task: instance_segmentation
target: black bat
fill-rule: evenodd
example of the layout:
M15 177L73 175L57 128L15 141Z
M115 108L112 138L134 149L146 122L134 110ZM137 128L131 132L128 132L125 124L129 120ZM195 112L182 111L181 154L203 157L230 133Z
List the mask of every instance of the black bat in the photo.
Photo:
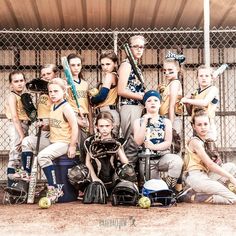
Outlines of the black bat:
M129 59L131 65L134 71L134 72L138 79L144 87L144 80L142 74L140 73L140 69L138 68L136 60L135 60L131 51L128 43L125 43L124 46L123 46L128 59Z

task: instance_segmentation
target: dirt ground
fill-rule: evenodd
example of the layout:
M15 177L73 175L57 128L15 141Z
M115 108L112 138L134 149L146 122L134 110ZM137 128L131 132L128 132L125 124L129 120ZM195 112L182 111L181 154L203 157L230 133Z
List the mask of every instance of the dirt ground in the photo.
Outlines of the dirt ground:
M152 207L149 209L142 209L138 207L114 207L109 203L105 205L87 205L83 204L79 201L76 202L56 204L47 209L40 209L37 204L29 205L25 204L19 205L0 205L0 236L7 235L13 236L24 235L30 236L33 235L60 235L84 235L117 235L121 236L126 235L132 236L133 235L166 235L192 235L196 236L205 235L212 235L216 236L225 235L236 235L236 206L190 204L184 203L174 206L166 208L160 207Z

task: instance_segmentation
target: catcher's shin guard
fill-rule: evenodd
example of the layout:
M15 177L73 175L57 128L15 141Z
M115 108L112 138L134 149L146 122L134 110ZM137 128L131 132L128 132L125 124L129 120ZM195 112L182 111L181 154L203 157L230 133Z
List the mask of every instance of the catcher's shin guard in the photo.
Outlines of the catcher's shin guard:
M173 177L167 176L165 179L166 184L167 184L170 189L174 189L177 183L178 179L179 178L175 178Z

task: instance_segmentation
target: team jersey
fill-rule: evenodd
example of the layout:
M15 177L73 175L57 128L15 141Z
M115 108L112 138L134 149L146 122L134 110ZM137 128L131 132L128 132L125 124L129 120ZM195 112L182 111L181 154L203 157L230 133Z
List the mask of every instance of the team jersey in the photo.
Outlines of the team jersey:
M92 153L91 156L91 163L98 178L102 180L102 182L106 184L111 183L114 181L115 168L117 167L117 159L115 155L113 154L107 154L100 158L93 158ZM89 150L89 148L92 143L95 139L95 135L91 136L85 140L86 149Z
M118 96L117 89L117 85L113 86L109 89L109 92L106 99L102 102L98 104L95 108L99 108L111 105L116 105ZM114 73L116 76L117 79L117 73ZM99 87L100 88L102 87L102 83Z
M70 143L71 139L71 135L72 133L71 128L69 124L65 119L64 113L63 113L65 106L70 106L68 102L65 99L63 102L57 105L54 105L51 107L49 124L50 128L50 142L54 143L57 142L61 142Z
M216 109L219 102L219 94L217 93L213 100L205 107L202 108L205 109L210 119L214 118L215 116ZM209 92L210 94L210 90L216 86L210 86L202 90L199 89L194 92L193 98L196 99L204 99ZM194 113L194 111L198 106L193 105L192 112L192 116Z
M11 92L16 98L16 109L19 120L29 120L29 119L23 107L23 105L21 101L21 96L18 94L12 91ZM6 116L8 119L12 119L9 106L10 106L7 101L5 104L5 112Z
M88 83L82 79L78 80L80 81L75 81L74 79L74 82L78 96L78 100L79 104L83 110L85 115L89 113L89 104L87 92L88 92ZM68 95L67 99L69 103L72 107L75 112L78 113L78 108L76 104L76 102L72 93L71 89L69 87L68 91Z
M150 141L154 144L158 144L164 142L165 134L165 127L164 118L161 116L159 116L156 120L155 122L150 123L150 127L149 125L150 131L150 137L149 141ZM140 125L143 121L143 118L140 119ZM146 132L145 132L147 135L147 128L146 126ZM145 140L147 140L147 138L145 135Z
M144 91L144 87L140 81L138 79L134 72L133 68L131 66L131 71L129 76L128 81L126 88L128 90L129 90L134 93L143 93ZM122 97L121 98L121 105L137 105L141 104L141 101L133 99ZM138 68L139 69L139 73L141 74L141 70ZM129 62L128 60L124 60Z
M162 94L162 99L159 113L161 114L159 115L166 115L164 116L168 115L170 103L170 87L173 81L177 81L175 80L172 80L165 88L164 92ZM177 101L176 99L176 104L179 103L182 97L182 89L181 89L178 92ZM179 80L177 80L179 82L180 88L181 88L181 84Z
M37 107L38 119L45 119L49 118L50 114L51 106L52 104L50 99L48 95L46 94L41 94L39 98Z
M184 171L188 172L194 170L201 170L206 172L210 171L208 169L202 161L200 157L195 153L191 151L187 144L186 149L186 150L184 158ZM188 141L188 145L192 139L197 139L201 141L203 146L204 146L204 142L200 139L197 137L193 137Z

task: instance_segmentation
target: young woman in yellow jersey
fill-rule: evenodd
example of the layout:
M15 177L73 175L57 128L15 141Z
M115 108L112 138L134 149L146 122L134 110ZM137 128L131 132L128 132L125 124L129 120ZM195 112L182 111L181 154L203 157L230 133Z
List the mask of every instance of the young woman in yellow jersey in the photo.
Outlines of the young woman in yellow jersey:
M40 140L43 137L49 138L49 119L51 107L52 103L48 94L49 93L45 91L40 93L37 104L37 118L38 120L36 126L41 127L41 133ZM34 149L35 151L37 140L37 136L31 135L26 137L25 137L22 142L22 152L21 157L23 169L29 174L31 173L31 165L33 154ZM41 71L41 80L44 80L48 82L52 80L54 78L58 76L58 68L53 64L47 64L42 66Z
M55 174L54 166L52 161L57 158L63 155L67 154L69 158L74 158L76 153L78 133L78 128L75 114L72 108L69 103L65 100L67 87L66 81L65 81L60 78L54 78L49 82L48 87L49 94L52 104L52 105L49 117L49 121L50 135L49 139L43 136L40 142L40 151L38 155L38 162L40 166L43 170L48 182L48 192L47 196L53 201L51 202L56 202L62 194L62 190L57 186Z
M82 73L82 59L80 55L74 54L69 54L67 57L68 62L74 81L76 89L78 96L78 101L80 105L80 108L77 107L76 102L73 96L71 89L68 89L68 97L67 97L69 104L70 104L77 115L77 120L79 128L79 135L78 140L80 147L80 159L84 164L86 156L86 152L84 148L84 140L88 137L89 133L93 133L93 128L92 115L91 108L89 103L88 90L88 84L85 80Z
M210 128L208 132L208 138L210 138L215 141L216 141L217 137L217 131L215 121L215 114L217 107L219 103L219 91L217 87L212 84L213 81L212 74L213 73L212 68L208 67L204 65L202 65L198 68L197 73L197 77L199 86L200 87L191 94L193 95L188 95L185 97L181 99L181 102L185 104L187 109L192 117L194 114L194 110L197 108L201 108L205 110L206 110L210 120Z
M117 90L118 76L116 72L118 59L117 55L112 51L106 51L108 52L103 52L100 57L100 61L103 74L102 79L98 87L99 91L97 95L96 96L92 96L90 100L92 104L94 107L96 115L100 113L102 111L107 111L111 113L114 119L113 132L116 137L118 137L119 132L120 120L119 114L117 110L117 103L118 97Z
M5 112L8 119L10 123L9 125L8 132L10 141L9 146L10 146L9 155L9 160L7 168L8 186L11 186L15 179L18 179L22 177L18 172L21 167L20 154L22 145L22 141L28 133L29 123L29 119L23 107L21 100L21 94L24 92L26 83L25 78L23 73L18 71L12 71L9 75L9 80L11 91L7 97L5 105Z
M192 120L192 126L194 131L194 135L188 142L186 148L186 152L184 164L185 168L184 169L186 176L186 184L191 187L178 196L178 202L198 202L218 204L236 204L236 194L229 190L226 186L226 184L230 183L236 186L236 167L234 163L227 163L223 164L214 162L214 159L210 158L210 154L207 153L207 150L205 145L210 127L210 120L206 111L197 109L199 110L195 110Z

